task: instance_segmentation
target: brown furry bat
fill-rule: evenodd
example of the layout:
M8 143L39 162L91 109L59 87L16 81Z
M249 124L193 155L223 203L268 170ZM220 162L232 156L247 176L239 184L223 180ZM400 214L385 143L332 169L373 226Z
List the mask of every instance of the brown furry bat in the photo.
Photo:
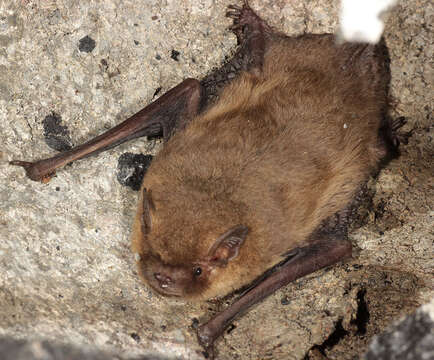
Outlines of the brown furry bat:
M385 156L388 144L396 144L397 140L385 117L389 79L383 47L363 44L336 44L333 35L305 35L293 38L275 32L251 10L246 1L243 7L230 6L227 15L234 19L234 30L248 59L238 77L223 90L218 101L203 112L199 113L201 90L198 80L188 79L128 120L90 142L50 159L32 163L16 161L12 164L24 166L30 179L41 180L52 174L55 168L92 153L135 137L161 132L167 141L163 149L154 159L143 181L141 195L132 233L133 251L140 255L138 266L144 281L161 294L201 300L225 295L250 283L276 264L280 264L275 271L249 290L231 307L199 329L199 340L209 348L217 336L235 315L292 280L351 255L351 245L346 239L346 230L330 229L326 222L336 214L345 219L345 212L357 192Z

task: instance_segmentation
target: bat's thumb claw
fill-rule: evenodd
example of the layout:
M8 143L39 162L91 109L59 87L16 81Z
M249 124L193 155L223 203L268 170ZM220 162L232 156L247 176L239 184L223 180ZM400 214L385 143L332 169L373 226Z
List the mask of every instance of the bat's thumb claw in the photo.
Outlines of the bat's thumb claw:
M30 167L33 163L29 162L22 161L16 160L12 160L14 161L10 161L9 164L12 165L17 166L21 166L25 168L26 169Z
M204 348L207 360L208 359L212 359L214 358L213 343L214 345L215 336L212 331L207 325L208 324L204 324L197 329L197 337L200 345Z
M39 166L35 163L23 161L15 160L9 162L10 165L16 166L20 166L24 168L26 172L27 177L35 181L40 181L44 183L46 183L50 181L52 176L54 175L54 172L47 174L42 174L39 169Z

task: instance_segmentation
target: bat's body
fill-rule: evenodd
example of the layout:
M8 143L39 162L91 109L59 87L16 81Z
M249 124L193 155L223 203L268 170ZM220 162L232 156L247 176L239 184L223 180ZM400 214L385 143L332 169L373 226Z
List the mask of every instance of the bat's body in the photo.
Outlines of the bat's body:
M141 196L132 234L133 250L140 255L139 266L141 275L148 284L163 294L198 299L222 296L250 283L290 254L291 258L264 281L249 291L229 309L198 330L200 339L208 347L221 330L234 316L278 288L298 277L334 263L351 254L351 245L346 239L346 231L329 230L326 220L338 213L343 217L352 199L386 153L386 145L396 141L385 118L387 98L388 74L382 47L363 44L336 44L332 35L308 35L292 38L274 32L246 5L242 8L231 6L228 15L234 18L235 30L249 59L240 75L223 90L217 103L198 115L201 89L198 81L189 79L122 124L76 150L37 163L13 162L26 168L29 177L39 180L52 173L55 168L99 149L136 137L162 131L167 141L163 149L154 159L143 181Z
M133 234L134 248L143 258L143 268L147 267L147 254L158 255L163 263L193 269L195 264L204 260L217 238L230 228L243 223L250 231L237 256L224 267L218 267L199 291L195 286L186 286L181 295L193 297L207 298L226 294L251 281L282 259L283 254L294 248L307 245L313 232L323 220L346 207L384 153L378 134L386 99L386 86L379 81L380 74L364 74L365 61L372 61L369 46L367 59L359 58L346 70L341 69L358 47L334 45L333 36L305 36L299 39L277 38L267 44L262 72L258 75L243 73L223 91L217 104L200 116L194 117L186 128L177 132L154 159L143 183L143 187L150 190L155 209L151 214L153 225L149 236L144 236L141 230L142 210L139 206ZM163 265L158 272L165 272Z

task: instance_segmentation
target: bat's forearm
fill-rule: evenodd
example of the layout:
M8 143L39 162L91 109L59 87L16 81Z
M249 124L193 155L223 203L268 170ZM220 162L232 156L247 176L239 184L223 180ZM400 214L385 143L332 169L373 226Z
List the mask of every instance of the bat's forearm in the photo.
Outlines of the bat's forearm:
M185 126L186 122L197 113L200 101L200 83L194 79L186 79L180 84L172 89L155 101L137 113L113 128L89 141L70 150L59 154L53 157L34 162L16 161L11 161L10 164L24 167L29 178L36 181L47 181L54 174L56 169L61 167L73 161L107 150L127 141L138 137L158 135L162 133L163 137L167 140L176 128Z
M351 256L351 243L346 240L340 240L326 238L306 247L300 249L293 257L283 264L256 286L252 288L235 301L232 305L198 328L198 339L202 346L207 349L212 349L213 343L221 334L234 318L244 313L252 306L273 293L278 289L297 279L313 272L327 266L332 265L345 258Z

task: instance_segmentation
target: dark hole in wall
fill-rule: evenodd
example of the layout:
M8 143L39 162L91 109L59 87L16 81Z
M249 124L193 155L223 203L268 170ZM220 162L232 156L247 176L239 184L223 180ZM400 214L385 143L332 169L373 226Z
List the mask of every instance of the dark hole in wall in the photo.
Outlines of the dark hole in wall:
M342 323L342 319L339 319L337 323L336 324L335 329L323 343L319 345L315 345L312 349L312 350L316 350L320 352L322 355L326 355L325 351L332 348L340 342L344 337L348 335L348 331L343 328ZM306 355L304 359L305 360L309 360L309 355Z
M171 52L171 58L176 61L179 61L179 57L180 53L179 51L173 49Z
M232 324L231 324L227 330L227 334L231 333L236 327L236 325Z
M51 148L58 151L66 151L72 148L71 144L71 140L67 126L62 126L62 120L60 115L54 112L53 112L44 118L42 122L44 131L44 136L46 144Z
M121 155L118 160L117 174L117 178L120 184L124 186L127 186L136 191L139 190L144 176L152 160L152 155L135 154L127 152Z
M367 290L363 288L358 291L357 296L358 307L355 319L350 322L355 325L357 329L354 335L362 336L366 334L367 330L367 324L369 323L370 315L367 302L365 298ZM342 327L342 318L336 324L335 329L333 332L322 344L313 346L310 350L318 352L325 356L326 356L326 350L330 350L336 345L345 337L350 333ZM310 358L307 353L303 360L309 360Z
M162 88L163 87L158 87L155 91L153 97L154 98L161 92Z
M366 289L362 289L358 291L357 296L358 307L356 317L356 318L351 322L357 326L357 330L356 335L365 335L367 330L367 325L369 321L370 317L370 315L367 303L365 297L366 293Z
M84 52L89 53L93 51L96 45L96 42L92 38L87 35L81 39L80 38L78 47L81 52Z

